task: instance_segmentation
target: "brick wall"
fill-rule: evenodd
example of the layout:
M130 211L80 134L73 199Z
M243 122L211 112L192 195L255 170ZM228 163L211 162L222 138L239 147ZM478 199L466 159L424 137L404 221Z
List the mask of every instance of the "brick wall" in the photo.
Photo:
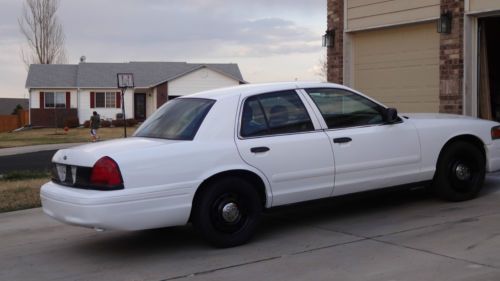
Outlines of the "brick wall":
M336 83L343 84L343 57L344 23L344 0L327 0L327 22L328 30L335 30L335 37L334 46L327 48L327 81Z
M67 109L63 108L51 109L34 109L30 109L31 121L31 125L36 126L52 127L56 127L56 126L60 128L64 127L64 123L67 118L74 118L78 119L77 109Z
M166 82L157 86L157 108L158 108L168 101L168 82Z
M464 0L441 0L441 13L448 12L452 13L452 30L450 34L440 34L440 112L462 114L463 102L463 74L464 70L463 55L463 29L464 7Z

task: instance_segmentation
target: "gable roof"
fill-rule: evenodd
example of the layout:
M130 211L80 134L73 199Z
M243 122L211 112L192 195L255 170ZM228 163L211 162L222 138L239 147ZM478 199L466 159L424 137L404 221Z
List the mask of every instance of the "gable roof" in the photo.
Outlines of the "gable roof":
M117 88L117 73L134 73L134 83L136 88L148 88L153 87L165 82L170 81L186 74L205 67L218 72L231 78L241 82L246 83L242 76L237 64L201 64L181 62L131 62L127 63L81 63L77 65L52 65L34 64L30 66L26 83L26 88Z

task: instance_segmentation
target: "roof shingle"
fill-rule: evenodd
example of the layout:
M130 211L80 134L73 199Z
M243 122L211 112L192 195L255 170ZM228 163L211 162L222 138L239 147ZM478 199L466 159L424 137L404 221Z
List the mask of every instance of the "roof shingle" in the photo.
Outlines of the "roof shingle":
M200 68L205 67L212 69L241 82L245 82L237 64L200 64L181 62L131 62L127 63L81 63L77 65L43 65L37 64L31 65L26 82L26 88L117 88L117 73L133 73L135 87L140 88L147 88L152 87L164 82L169 81Z

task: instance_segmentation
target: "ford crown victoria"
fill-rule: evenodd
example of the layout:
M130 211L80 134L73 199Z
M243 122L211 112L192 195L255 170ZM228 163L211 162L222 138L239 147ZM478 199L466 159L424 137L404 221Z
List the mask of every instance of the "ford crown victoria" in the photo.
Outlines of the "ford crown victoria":
M486 173L500 169L500 123L463 116L439 114L403 114L349 88L334 83L286 83L246 85L204 92L171 100L161 107L138 128L133 137L96 143L60 150L53 157L53 179L41 188L42 207L46 214L65 223L99 229L136 230L182 225L191 222L210 243L221 247L235 246L247 242L255 231L263 210L281 205L400 185L432 183L431 188L436 195L446 200L457 201L472 199L478 195Z

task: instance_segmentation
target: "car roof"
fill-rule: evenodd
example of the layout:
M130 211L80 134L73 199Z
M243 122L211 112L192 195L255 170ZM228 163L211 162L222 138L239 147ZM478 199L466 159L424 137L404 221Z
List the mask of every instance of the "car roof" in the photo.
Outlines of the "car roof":
M273 83L251 84L247 84L229 87L206 91L201 92L185 96L183 97L194 98L203 98L219 100L227 97L231 97L237 95L251 95L261 93L279 91L294 89L311 88L334 88L349 89L342 85L337 84L333 83L315 82L296 82L279 82Z

